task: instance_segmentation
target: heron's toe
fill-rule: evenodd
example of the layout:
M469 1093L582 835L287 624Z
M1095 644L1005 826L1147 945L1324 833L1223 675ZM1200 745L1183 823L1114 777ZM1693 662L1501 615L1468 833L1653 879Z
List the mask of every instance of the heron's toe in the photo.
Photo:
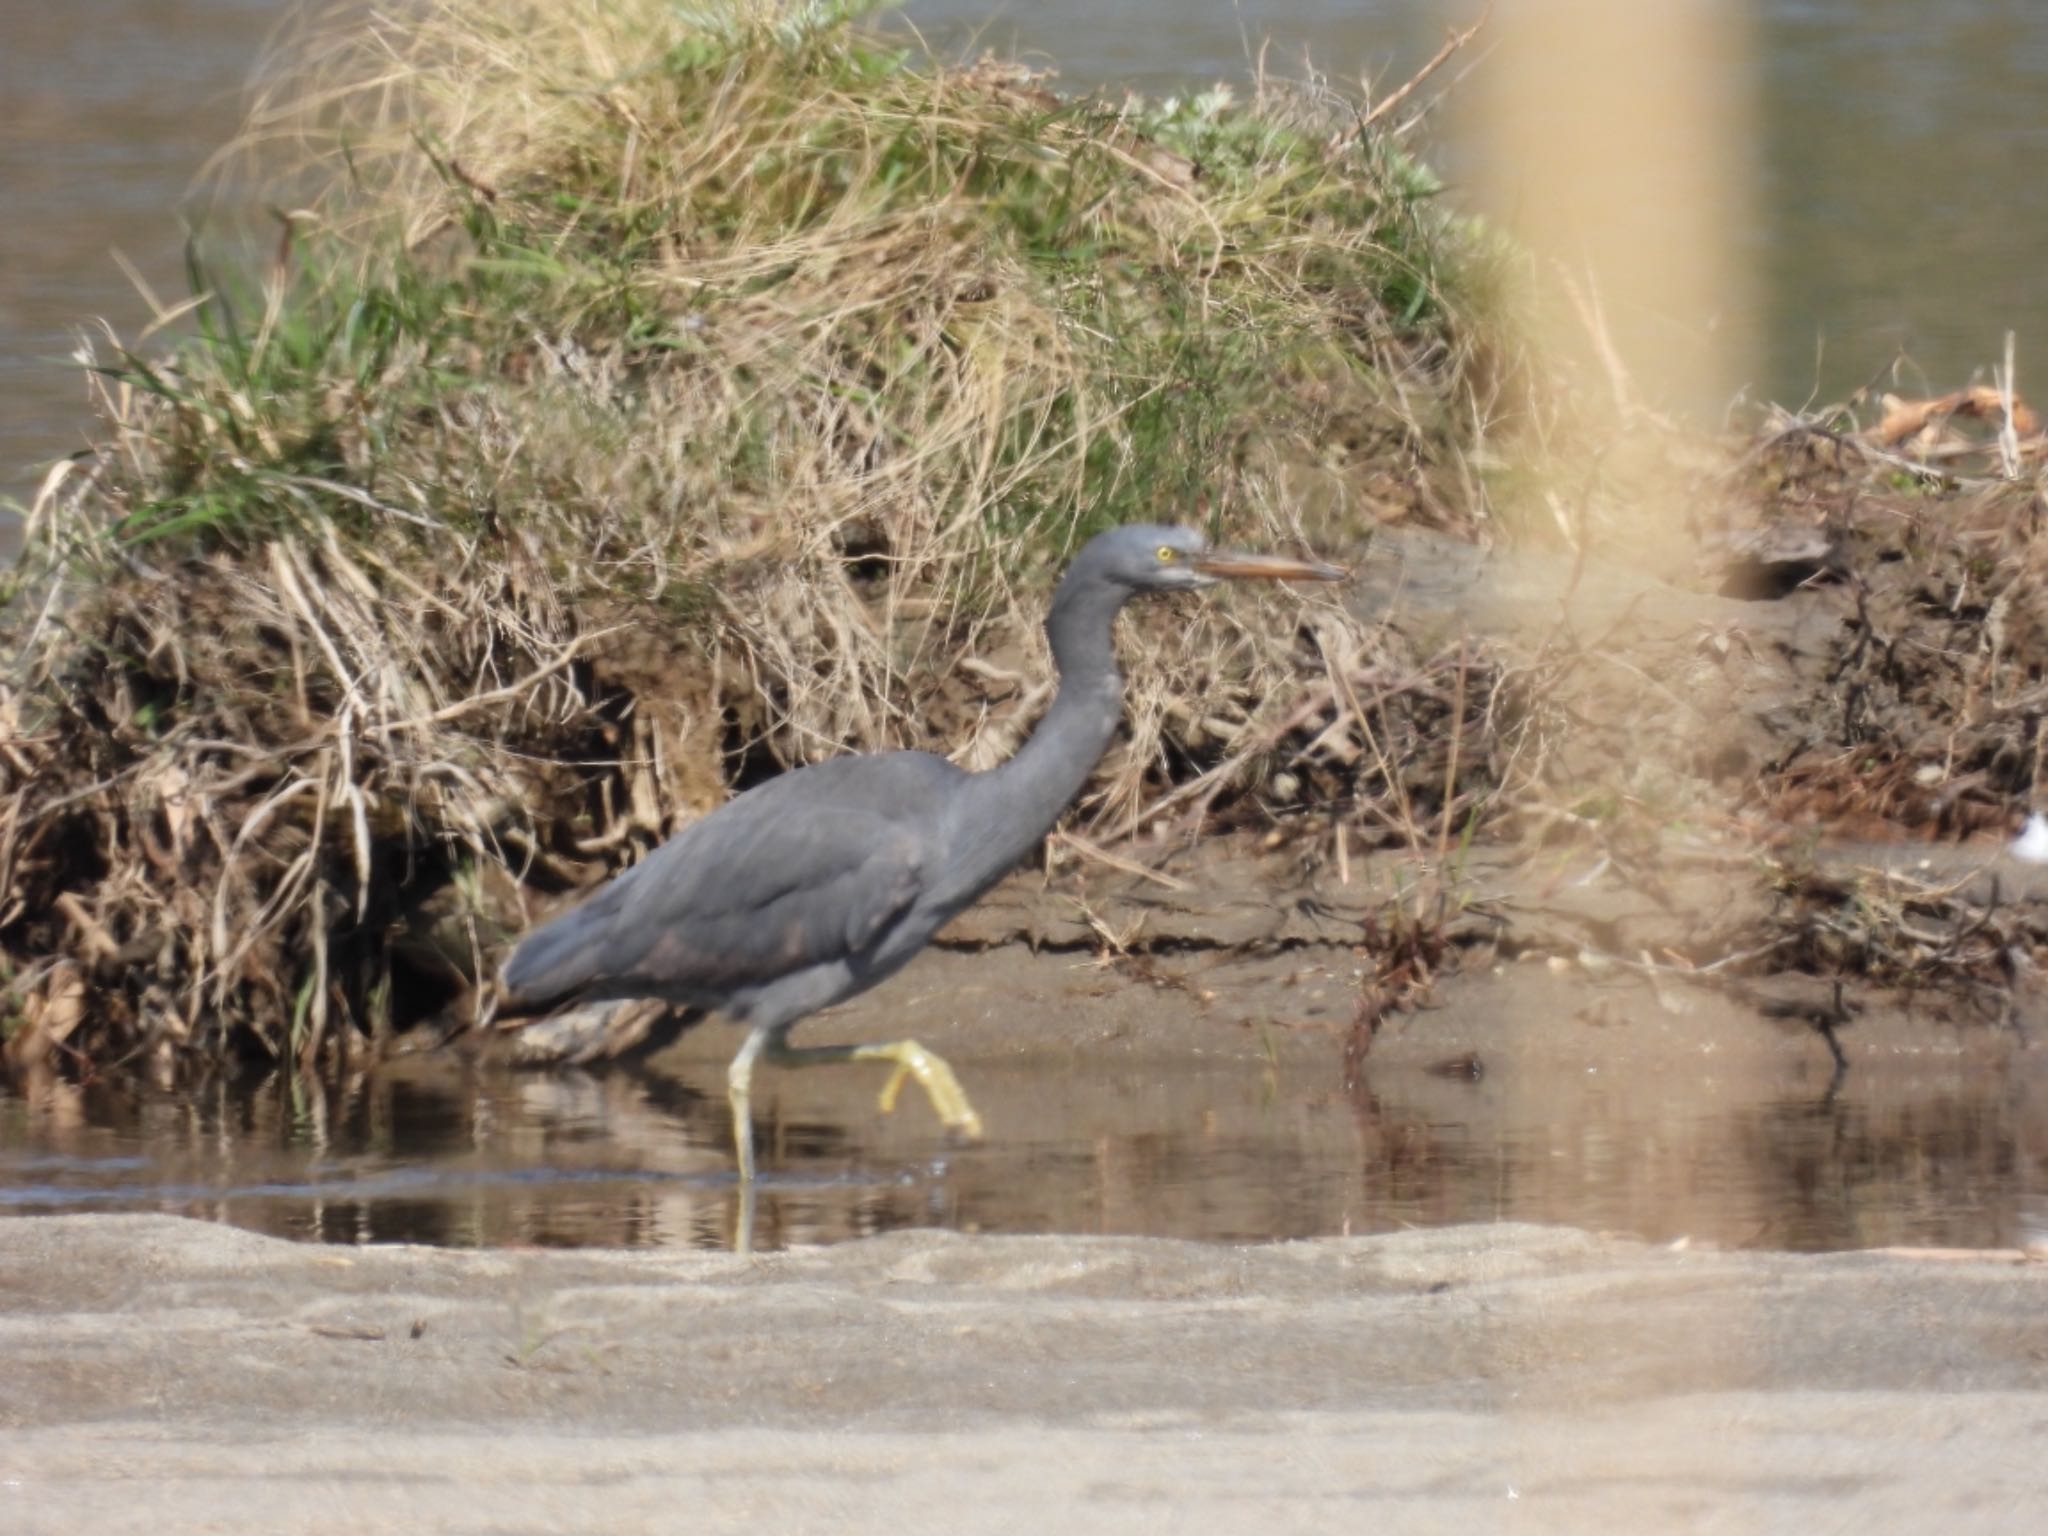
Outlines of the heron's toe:
M984 1124L979 1114L962 1098L959 1117L948 1122L948 1129L955 1135L966 1142L978 1142L984 1139L985 1133Z
M882 1113L892 1113L905 1080L914 1078L925 1092L939 1120L950 1131L966 1140L981 1140L984 1125L947 1062L912 1039L870 1049L871 1054L891 1060L894 1069L879 1095L878 1104Z

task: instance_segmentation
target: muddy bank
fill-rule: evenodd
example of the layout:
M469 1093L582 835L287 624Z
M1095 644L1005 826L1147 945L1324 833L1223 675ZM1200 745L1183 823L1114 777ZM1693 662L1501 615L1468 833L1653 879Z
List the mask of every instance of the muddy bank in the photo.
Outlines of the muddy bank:
M1521 347L1489 296L1490 246L1441 209L1435 177L1326 84L1095 100L1057 96L1042 69L989 55L966 67L867 26L868 7L607 0L569 12L530 0L442 1L282 30L237 142L216 157L233 204L298 209L275 257L246 265L195 242L187 340L94 359L95 447L49 476L26 517L24 561L0 586L0 1032L27 1039L10 1055L203 1071L246 1059L353 1065L474 992L515 934L750 783L838 752L932 747L980 768L1006 757L1042 709L1049 657L1038 629L1052 578L1093 531L1118 523L1190 520L1236 542L1295 549L1305 536L1281 482L1297 459L1364 464L1381 503L1452 522L1464 456L1506 398ZM1322 661L1375 678L1385 756L1330 764L1310 790L1371 798L1387 774L1468 802L1484 776L1432 767L1449 701L1431 657L1395 658L1331 608L1326 649L1303 642L1300 599L1193 606L1134 624L1130 740L1096 782L1091 821L1139 812L1227 756L1204 804L1253 789L1275 744L1345 731L1300 695Z
M1328 1529L1332 1511L1399 1513L1405 1529L1460 1530L1512 1518L1519 1530L1781 1528L1817 1517L1889 1530L2031 1530L2048 1489L2034 1449L2048 1408L2047 1267L1993 1254L1951 1262L1868 1255L1812 1258L1651 1249L1562 1229L1496 1225L1247 1249L1134 1240L964 1239L925 1232L745 1261L688 1254L324 1250L166 1218L95 1217L0 1223L1 1493L13 1531L348 1528L417 1530L672 1529L680 1508L700 1530L827 1522L847 1531L1118 1529L1172 1515L1176 1529L1241 1531L1248 1516L1291 1529Z
M195 249L189 343L91 370L103 440L44 484L0 623L0 1030L11 1065L87 1076L121 1062L168 1076L312 1062L341 1072L481 1017L509 941L749 783L837 752L926 746L981 768L1009 754L1047 697L1038 614L1054 571L1097 526L1161 518L1364 563L1352 594L1153 610L1127 625L1128 727L1072 821L1126 860L1227 829L1282 830L1309 864L1405 856L1438 901L1355 910L1376 1014L1407 1004L1455 952L1793 975L1934 994L1983 1021L2022 1026L2048 914L2031 889L1927 872L1921 845L1988 859L2035 806L2044 714L2038 419L1992 389L1758 415L1741 441L1598 405L1522 348L1491 236L1445 212L1413 145L1322 83L1142 99L1061 98L1028 60L957 65L877 40L843 10L611 1L579 10L500 0L426 8L292 39L248 121L249 140L303 157L251 171L299 210L255 304ZM1176 944L1166 907L1140 937L1087 908L1066 917L1116 949ZM1249 914L1211 932L1303 943L1304 923ZM1848 862L1818 845L1847 837L1907 853ZM1645 528L1656 505L1683 508L1686 527Z

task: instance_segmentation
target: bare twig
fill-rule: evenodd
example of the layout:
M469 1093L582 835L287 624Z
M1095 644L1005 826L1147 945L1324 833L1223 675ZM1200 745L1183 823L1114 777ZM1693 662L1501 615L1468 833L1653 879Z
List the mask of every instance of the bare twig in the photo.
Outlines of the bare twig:
M1136 862L1111 853L1076 833L1062 829L1052 834L1054 842L1074 850L1085 858L1172 891L1187 890L1186 882Z
M1458 52L1473 40L1490 20L1492 3L1488 0L1479 17L1469 26L1462 29L1451 29L1445 42L1435 55L1410 79L1365 114L1355 132L1361 135L1396 109L1419 87Z

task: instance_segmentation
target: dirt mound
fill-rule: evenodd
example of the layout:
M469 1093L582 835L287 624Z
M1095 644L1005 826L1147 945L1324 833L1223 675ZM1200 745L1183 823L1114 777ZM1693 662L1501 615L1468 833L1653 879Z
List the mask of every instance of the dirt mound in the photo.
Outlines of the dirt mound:
M4 642L12 665L0 695L0 937L14 1060L303 1061L372 1049L465 995L532 910L631 862L688 817L771 771L846 750L933 746L981 768L1012 747L1045 699L1041 602L1064 556L1097 527L1150 515L1275 547L1356 542L1372 516L1341 495L1304 530L1285 486L1325 460L1369 460L1375 506L1427 508L1496 407L1473 312L1483 247L1436 206L1429 173L1319 85L1113 103L1062 100L1019 66L949 67L860 28L854 7L432 2L365 21L356 7L293 38L250 120L249 150L291 214L271 265L250 274L194 261L190 341L170 355L97 359L104 445L51 478L32 513ZM1286 597L1152 613L1130 624L1131 733L1081 812L1098 836L1233 805L1252 820L1343 802L1465 824L1485 782L1485 658L1411 649L1337 608Z

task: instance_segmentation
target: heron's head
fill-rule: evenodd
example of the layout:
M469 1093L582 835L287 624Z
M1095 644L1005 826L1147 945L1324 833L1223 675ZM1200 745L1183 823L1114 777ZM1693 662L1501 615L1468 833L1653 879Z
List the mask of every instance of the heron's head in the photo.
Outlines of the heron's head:
M1310 560L1212 549L1199 531L1175 525L1135 524L1117 527L1095 537L1081 557L1104 577L1136 592L1187 590L1209 586L1226 579L1336 581L1349 575L1342 568Z

